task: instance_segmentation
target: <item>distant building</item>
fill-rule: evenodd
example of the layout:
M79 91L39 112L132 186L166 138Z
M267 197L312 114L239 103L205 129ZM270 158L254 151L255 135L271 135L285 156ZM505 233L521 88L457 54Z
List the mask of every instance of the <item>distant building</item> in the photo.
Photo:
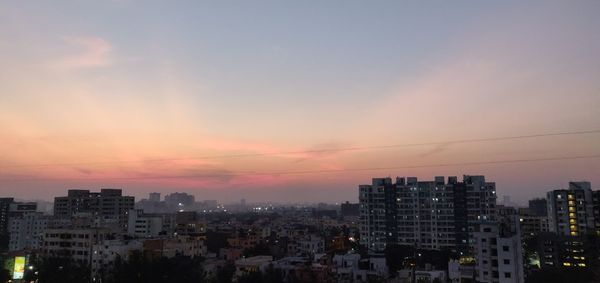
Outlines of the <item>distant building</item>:
M529 200L529 204L528 206L530 214L530 215L535 216L546 216L548 215L547 204L547 200L542 198L535 198L537 199Z
M347 200L346 202L341 204L341 209L340 209L342 217L343 216L359 216L360 212L360 204L358 203L349 203Z
M264 272L269 265L273 260L273 256L260 255L262 256L257 256L246 258L240 259L235 261L235 267L236 269L234 275L234 282L238 278L244 275L254 272Z
M195 201L195 197L192 195L185 193L174 192L165 196L165 201L168 208L173 209L177 211L182 211L186 209L190 208L194 205Z
M134 208L134 196L122 196L122 189L101 189L101 192L91 192L88 190L69 190L67 196L61 197L55 197L54 216L60 218L68 218L72 217L78 213L91 213L101 226L108 226L113 225L126 232L128 219L127 215L129 210Z
M127 234L132 237L146 238L159 236L163 232L170 230L165 227L168 222L164 219L171 216L167 214L151 214L145 213L141 210L135 210L133 209L129 211L128 216Z
M143 249L145 253L157 258L163 257L170 258L177 256L186 256L190 257L205 256L207 252L207 249L204 237L192 236L183 236L179 235L173 238L162 238L143 240Z
M547 232L549 231L548 216L543 216L537 215L537 213L533 214L529 208L520 208L519 211L519 220L522 236L525 238L529 238L537 235L541 233Z
M453 249L460 252L467 252L472 241L475 224L481 221L494 221L496 214L496 196L495 183L486 182L485 176L471 176L465 175L462 182L458 181L456 177L449 177L447 182L441 177L436 177L434 181L419 181L413 177L396 179L396 183L392 183L391 178L375 178L371 185L359 185L360 219L360 242L367 247L371 253L382 253L388 245L406 245L415 246L422 249Z
M157 192L154 192L149 194L149 201L152 202L160 202L161 200L161 194Z

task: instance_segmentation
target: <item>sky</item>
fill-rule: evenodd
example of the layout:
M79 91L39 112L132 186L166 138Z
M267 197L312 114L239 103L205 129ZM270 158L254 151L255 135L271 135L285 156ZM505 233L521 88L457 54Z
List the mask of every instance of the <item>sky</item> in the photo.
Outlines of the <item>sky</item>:
M436 176L484 175L497 184L498 196L510 195L517 204L545 195L545 191L565 187L570 180L587 180L600 189L600 25L600 1L146 1L126 0L104 1L10 1L0 1L0 196L49 200L71 188L96 190L107 187L122 188L125 194L143 198L151 191L193 193L197 198L223 201L330 202L357 201L359 184L368 184L373 177L415 176L427 181ZM450 142L454 141L595 130L589 133L477 142Z

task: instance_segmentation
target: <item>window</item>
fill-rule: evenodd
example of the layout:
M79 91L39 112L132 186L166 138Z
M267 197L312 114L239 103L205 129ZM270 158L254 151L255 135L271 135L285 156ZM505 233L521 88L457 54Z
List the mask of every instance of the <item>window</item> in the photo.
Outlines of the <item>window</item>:
M502 250L506 252L509 251L509 246L503 246L502 248L504 249Z
M505 272L504 275L505 278L511 278L511 273L509 272Z
M504 258L503 263L506 265L510 264L510 260L509 259L505 259Z

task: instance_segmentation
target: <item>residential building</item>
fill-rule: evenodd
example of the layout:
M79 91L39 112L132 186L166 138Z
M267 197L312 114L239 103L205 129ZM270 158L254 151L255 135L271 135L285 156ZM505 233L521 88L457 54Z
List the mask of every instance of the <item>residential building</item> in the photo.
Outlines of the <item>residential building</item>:
M161 200L161 194L157 192L154 192L149 194L149 199L147 199L151 202L160 202Z
M537 213L531 213L531 208L519 208L519 218L520 226L522 237L527 238L532 237L541 233L547 232L549 231L548 216L541 216Z
M359 216L360 210L360 204L358 203L351 203L347 201L346 202L341 204L340 209L342 217L343 216Z
M101 189L101 192L91 192L88 190L68 190L68 195L61 197L55 197L54 216L60 218L69 218L78 213L91 213L95 220L99 226L113 226L123 231L127 231L128 211L134 208L134 196L122 196L122 189Z
M547 200L543 198L537 198L535 199L529 200L528 205L528 207L530 215L535 216L547 216L548 211L547 208Z
M584 268L588 266L591 256L590 251L592 250L585 238L585 236L572 236L558 235L554 233L546 232L548 233L540 233L534 242L537 246L534 247L539 256L541 269L548 268L564 267L567 268Z
M591 186L589 182L569 182L569 189L564 189L554 190L547 193L549 225L549 230L559 235L568 236L576 236L596 233L596 222L594 218L594 209Z
M9 227L10 238L9 247L9 251L32 250L37 250L41 248L42 244L42 237L44 232L48 227L50 221L50 217L40 212L27 212L20 216L16 217L11 217Z
M190 208L194 205L195 201L195 197L192 195L185 193L174 192L165 196L165 201L168 208L177 211L185 211L185 210Z
M495 183L486 182L484 176L472 176L465 175L460 183L456 177L449 177L446 183L444 177L436 177L434 181L418 181L416 177L402 178L397 178L394 184L390 178L375 178L371 185L359 185L361 243L367 247L371 253L380 253L384 251L387 245L408 245L424 249L452 249L462 252L468 252L470 243L474 240L472 234L476 224L480 221L494 221L496 214L496 196Z
M478 225L478 229L474 234L475 241L474 246L476 265L475 267L477 282L502 283L510 283L508 282L520 283L524 282L523 259L520 234L518 231L518 224L513 227L509 227L496 223L486 223L484 222ZM518 233L513 233L515 227Z
M237 278L249 273L256 272L261 272L265 271L267 267L271 264L273 260L273 256L260 255L262 256L256 256L245 258L239 259L235 261L235 271L233 281L237 281Z
M114 237L114 234L105 229L99 228L72 228L67 227L63 228L49 228L44 232L42 250L42 256L48 258L67 258L80 264L89 265L91 264L92 251L94 245L103 241Z
M178 255L191 257L204 256L207 254L207 249L205 243L205 238L197 236L178 235L172 238L160 238L144 240L143 243L143 250L154 257L164 257L171 258Z
M146 238L159 236L162 232L166 233L165 225L165 217L169 215L159 214L147 214L140 210L133 209L129 211L128 216L127 235L134 237Z
M9 215L10 205L14 202L14 198L0 198L0 251L8 249L9 243L9 239L10 235L8 230L9 222Z

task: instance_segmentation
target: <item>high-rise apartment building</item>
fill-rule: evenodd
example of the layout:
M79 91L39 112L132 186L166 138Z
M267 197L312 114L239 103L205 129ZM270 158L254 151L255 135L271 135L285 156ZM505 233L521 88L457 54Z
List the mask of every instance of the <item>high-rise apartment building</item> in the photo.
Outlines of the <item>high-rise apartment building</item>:
M382 253L388 245L408 245L424 249L453 249L463 253L469 250L469 245L472 241L476 223L483 221L495 221L496 192L494 183L486 182L484 176L469 176L465 175L460 183L456 177L449 177L446 183L444 177L436 177L434 181L418 181L416 177L402 178L397 178L394 184L390 178L374 178L372 184L359 186L361 243L373 253Z
M564 189L554 190L547 193L549 228L550 231L563 236L576 236L588 234L596 232L596 225L594 217L594 207L590 182L569 182L569 189Z
M134 208L134 196L123 196L121 189L101 189L101 192L91 192L88 190L69 190L67 196L61 197L55 197L54 212L54 216L60 218L69 218L79 213L91 213L99 225L117 225L121 230L126 230L128 219L127 215L130 209Z

